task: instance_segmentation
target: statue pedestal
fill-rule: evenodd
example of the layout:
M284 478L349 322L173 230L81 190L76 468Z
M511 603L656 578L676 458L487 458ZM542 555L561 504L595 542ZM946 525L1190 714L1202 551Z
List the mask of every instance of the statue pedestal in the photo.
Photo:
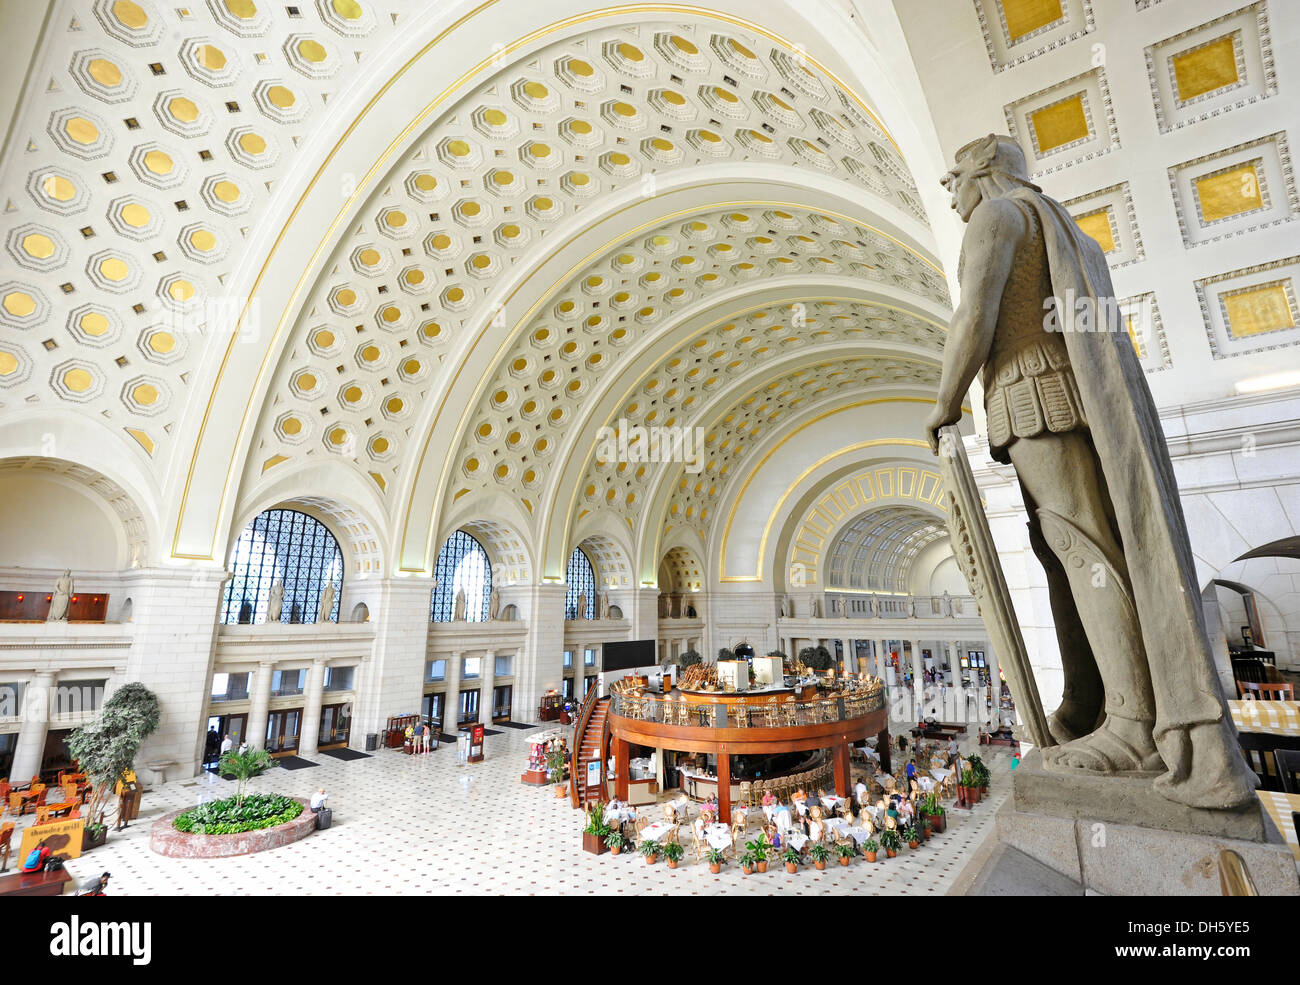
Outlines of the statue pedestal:
M1049 773L1042 769L1040 752L1031 751L1012 774L1013 795L996 815L997 841L1023 853L1094 892L1107 895L1220 895L1219 854L1228 849L1240 855L1260 895L1300 895L1296 860L1259 803L1238 811L1213 811L1190 808L1168 801L1154 792L1150 780L1119 777L1094 777Z

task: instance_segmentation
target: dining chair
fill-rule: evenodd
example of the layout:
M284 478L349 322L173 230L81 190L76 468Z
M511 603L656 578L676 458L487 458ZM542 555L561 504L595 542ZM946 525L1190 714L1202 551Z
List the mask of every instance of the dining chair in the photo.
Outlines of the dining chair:
M11 842L15 827L15 822L7 822L0 826L0 872L6 871L12 852Z
M1252 699L1267 701L1294 701L1294 685L1290 683L1277 683L1242 681L1237 681L1240 698L1248 700Z
M1274 757L1283 791L1289 794L1300 794L1300 750L1277 748L1274 752Z

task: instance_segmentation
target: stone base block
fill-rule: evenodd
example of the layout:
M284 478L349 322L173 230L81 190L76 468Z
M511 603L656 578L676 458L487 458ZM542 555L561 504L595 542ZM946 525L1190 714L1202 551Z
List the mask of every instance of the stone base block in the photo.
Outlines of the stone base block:
M1238 810L1211 810L1189 807L1167 799L1156 792L1151 779L1051 772L1044 769L1040 751L1036 749L1028 754L1012 774L1014 806L1018 812L1070 819L1087 819L1159 830L1245 841L1263 842L1279 838L1258 800Z
M1219 859L1222 852L1230 850L1240 855L1260 896L1294 896L1300 893L1296 859L1281 840L1263 842L1121 824L1094 817L1057 817L1020 810L1009 799L995 816L998 843L1017 850L1080 885L1085 892L1106 895L1200 896L1221 894ZM1270 821L1266 827L1276 835Z

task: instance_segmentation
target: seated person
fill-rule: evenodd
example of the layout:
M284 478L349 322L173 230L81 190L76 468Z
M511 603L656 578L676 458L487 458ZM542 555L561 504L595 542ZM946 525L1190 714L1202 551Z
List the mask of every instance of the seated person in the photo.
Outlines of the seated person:
M783 843L781 833L779 829L775 824L769 823L763 828L768 841L772 846L774 850L778 851L783 847Z
M912 803L908 798L904 797L900 801L898 806L901 819L905 821L910 821L913 817L914 812Z

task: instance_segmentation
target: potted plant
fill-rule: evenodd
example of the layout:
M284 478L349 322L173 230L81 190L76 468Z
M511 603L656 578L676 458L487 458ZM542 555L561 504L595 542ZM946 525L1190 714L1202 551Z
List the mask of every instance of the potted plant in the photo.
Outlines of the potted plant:
M968 769L962 772L960 778L959 785L962 789L962 794L967 803L972 805L979 802L980 796L980 792L975 780L974 774L972 770Z
M914 825L910 825L904 829L901 836L903 840L907 842L909 848L914 850L919 847L920 835Z
M715 848L709 848L706 853L706 859L711 873L718 874L725 861L725 855L723 851ZM742 865L745 857L749 857L748 854L742 858Z
M756 857L752 851L747 851L740 856L739 861L744 875L752 875L757 863ZM711 861L710 866L712 871L713 865Z
M653 865L657 860L660 850L658 843L649 839L645 839L640 848L640 852L644 856L647 865Z
M940 804L936 794L932 792L925 799L925 810L931 829L935 834L942 833L945 829L946 820L945 815L945 808Z
M840 866L848 866L852 858L856 852L854 845L850 842L845 841L837 844L835 849L839 862Z
M867 862L872 863L876 862L879 846L877 841L873 838L868 838L862 845L863 855Z
M823 843L818 842L809 849L809 854L813 861L816 869L823 872L831 853L830 849Z
M758 872L765 873L767 869L768 854L772 848L771 844L767 841L765 833L761 833L756 839L746 843L747 853L751 854Z
M882 832L880 841L886 852L887 857L891 858L896 857L898 851L901 846L901 839L896 829L887 828Z
M564 753L557 749L552 749L547 753L546 762L549 776L555 786L555 797L560 798L566 795L564 784L566 777L568 761Z
M606 839L612 830L604 818L604 803L596 802L586 813L586 822L583 832L583 850L598 855L608 850Z
M605 837L605 843L613 856L619 855L624 847L626 840L620 832L616 831L612 831Z
M790 873L797 872L801 857L799 852L792 847L787 847L782 853L781 857L785 865L786 871Z
M108 832L104 819L110 797L115 795L118 782L133 769L135 757L145 739L157 730L160 720L160 707L157 697L140 683L130 682L117 689L105 703L99 717L89 724L72 730L67 740L70 753L90 782L91 790L85 811L87 822L83 829L83 851L104 843Z
M987 766L979 755L971 755L968 758L974 778L974 784L982 793L987 792L990 776L990 772Z
M663 847L663 854L670 869L676 869L680 860L684 853L683 847L680 843L673 841Z

